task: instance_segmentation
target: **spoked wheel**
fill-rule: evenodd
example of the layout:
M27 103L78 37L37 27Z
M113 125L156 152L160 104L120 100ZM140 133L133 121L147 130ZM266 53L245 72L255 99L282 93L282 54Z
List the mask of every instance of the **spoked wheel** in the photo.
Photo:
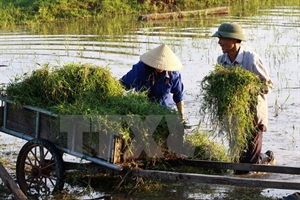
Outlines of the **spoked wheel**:
M52 143L46 140L42 139L34 139L29 141L23 146L18 155L16 169L17 180L20 188L26 195L31 196L48 196L54 192L63 189L64 183L64 174L62 154L58 150Z

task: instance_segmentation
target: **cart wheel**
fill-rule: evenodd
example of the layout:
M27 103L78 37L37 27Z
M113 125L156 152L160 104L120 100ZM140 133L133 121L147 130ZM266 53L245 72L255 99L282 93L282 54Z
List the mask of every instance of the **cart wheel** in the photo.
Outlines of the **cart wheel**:
M64 185L64 176L63 161L61 153L58 150L52 143L46 140L42 139L34 139L29 141L23 146L18 155L16 166L16 170L17 180L19 185L21 189L26 195L31 196L49 196L53 192L58 190L62 190Z

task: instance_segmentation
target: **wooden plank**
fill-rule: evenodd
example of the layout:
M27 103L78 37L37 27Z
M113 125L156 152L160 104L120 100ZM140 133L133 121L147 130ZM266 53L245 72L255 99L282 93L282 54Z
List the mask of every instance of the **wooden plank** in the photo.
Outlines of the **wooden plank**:
M6 128L12 130L16 131L21 132L24 134L34 137L35 133L35 129L36 125L35 126L36 116L36 112L25 108L15 109L12 104L7 104L7 109L6 124Z
M172 166L176 166L181 165L206 168L221 169L230 169L235 170L250 171L269 172L273 173L294 174L300 174L300 168L298 167L281 166L269 165L256 164L244 163L240 163L220 162L215 161L195 160L190 160L186 159L188 160L173 160L165 161Z
M294 182L286 180L285 181L275 180L268 180L248 178L234 177L214 175L195 174L191 173L183 173L163 171L149 170L140 170L136 169L138 170L133 170L132 175L159 180L161 179L164 180L180 181L187 182L204 183L211 184L232 185L249 187L268 188L285 189L289 189L300 190L300 182Z
M16 200L23 200L27 199L27 198L20 188L19 188L15 182L6 170L2 164L1 162L0 165L0 177L4 183L10 190L14 196Z
M117 171L107 167L91 162L84 163L68 162L64 161L63 166L64 166L64 170L77 170L81 172L91 173L96 174L96 173L113 174L118 174L123 172L121 171Z
M217 8L212 8L200 10L188 11L175 12L165 13L160 13L148 14L139 16L138 20L143 21L157 20L168 19L184 18L189 17L194 17L203 15L207 15L228 14L229 12L229 7L215 7Z

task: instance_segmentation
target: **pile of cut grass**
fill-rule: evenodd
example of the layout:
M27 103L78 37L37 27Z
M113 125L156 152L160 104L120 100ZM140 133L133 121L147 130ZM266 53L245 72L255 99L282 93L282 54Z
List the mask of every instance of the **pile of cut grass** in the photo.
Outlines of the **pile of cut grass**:
M85 115L92 114L100 114L104 115L111 114L134 114L144 115L155 114L176 114L176 113L148 100L146 92L142 93L128 93L124 96L125 89L116 78L114 78L108 68L86 64L79 64L71 63L61 67L45 65L40 69L34 71L30 74L26 73L24 75L17 77L5 86L5 95L8 99L13 100L16 107L24 105L28 105L45 109L58 114L81 114Z
M109 97L122 96L124 90L115 78L112 77L108 69L89 65L72 64L68 64L62 67L51 67L47 65L40 69L34 71L30 74L25 73L22 77L17 77L10 83L8 85L6 89L6 94L8 98L14 100L17 104L22 105L26 104L50 110L55 110L58 106L65 105L75 105L79 103L85 104L91 107L99 105L107 100ZM67 110L56 110L62 115L70 112ZM82 107L78 107L79 111Z
M257 76L253 73L238 66L226 68L218 64L211 73L204 77L201 83L201 91L202 99L200 109L201 116L211 124L215 130L214 133L223 133L229 144L229 154L233 160L237 159L241 153L247 146L247 139L253 137L251 131L255 128L253 123L256 113L256 107L258 100L258 95L262 88L262 84Z
M146 92L130 93L124 96L125 89L116 78L114 78L108 68L86 64L77 64L71 63L61 67L58 67L46 65L39 69L32 72L31 74L27 73L16 78L6 85L6 89L5 96L9 99L14 101L14 108L18 109L23 105L28 105L48 110L59 115L81 115L93 122L92 130L99 130L108 134L113 132L122 134L126 141L131 139L134 134L132 132L132 126L139 129L140 134L149 135L149 130L143 126L134 126L139 122L144 120L149 116L157 116L157 118L153 117L153 121L160 119L160 123L157 126L153 134L155 139L158 141L168 136L169 130L166 121L162 116L171 115L179 118L177 111L167 109L159 104L149 101ZM146 137L142 137L146 146L148 142ZM114 116L117 120L112 120Z

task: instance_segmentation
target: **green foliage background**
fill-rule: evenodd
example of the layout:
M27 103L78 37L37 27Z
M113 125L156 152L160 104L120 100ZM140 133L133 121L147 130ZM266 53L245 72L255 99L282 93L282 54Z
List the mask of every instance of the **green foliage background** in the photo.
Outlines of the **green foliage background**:
M290 1L280 0L273 1L265 0L242 1L232 0L227 1L217 0L177 0L175 5L169 5L162 3L155 3L147 0L140 4L138 0L18 0L14 1L8 0L0 0L0 25L5 26L13 24L23 24L47 22L77 18L98 17L118 15L124 15L137 17L136 14L143 14L159 12L169 12L174 11L174 12L190 10L204 9L213 7L226 6L230 7L231 15L241 16L242 15L253 15L257 14L260 8L266 8L283 5L286 6L294 6L300 3L298 0L288 0Z

